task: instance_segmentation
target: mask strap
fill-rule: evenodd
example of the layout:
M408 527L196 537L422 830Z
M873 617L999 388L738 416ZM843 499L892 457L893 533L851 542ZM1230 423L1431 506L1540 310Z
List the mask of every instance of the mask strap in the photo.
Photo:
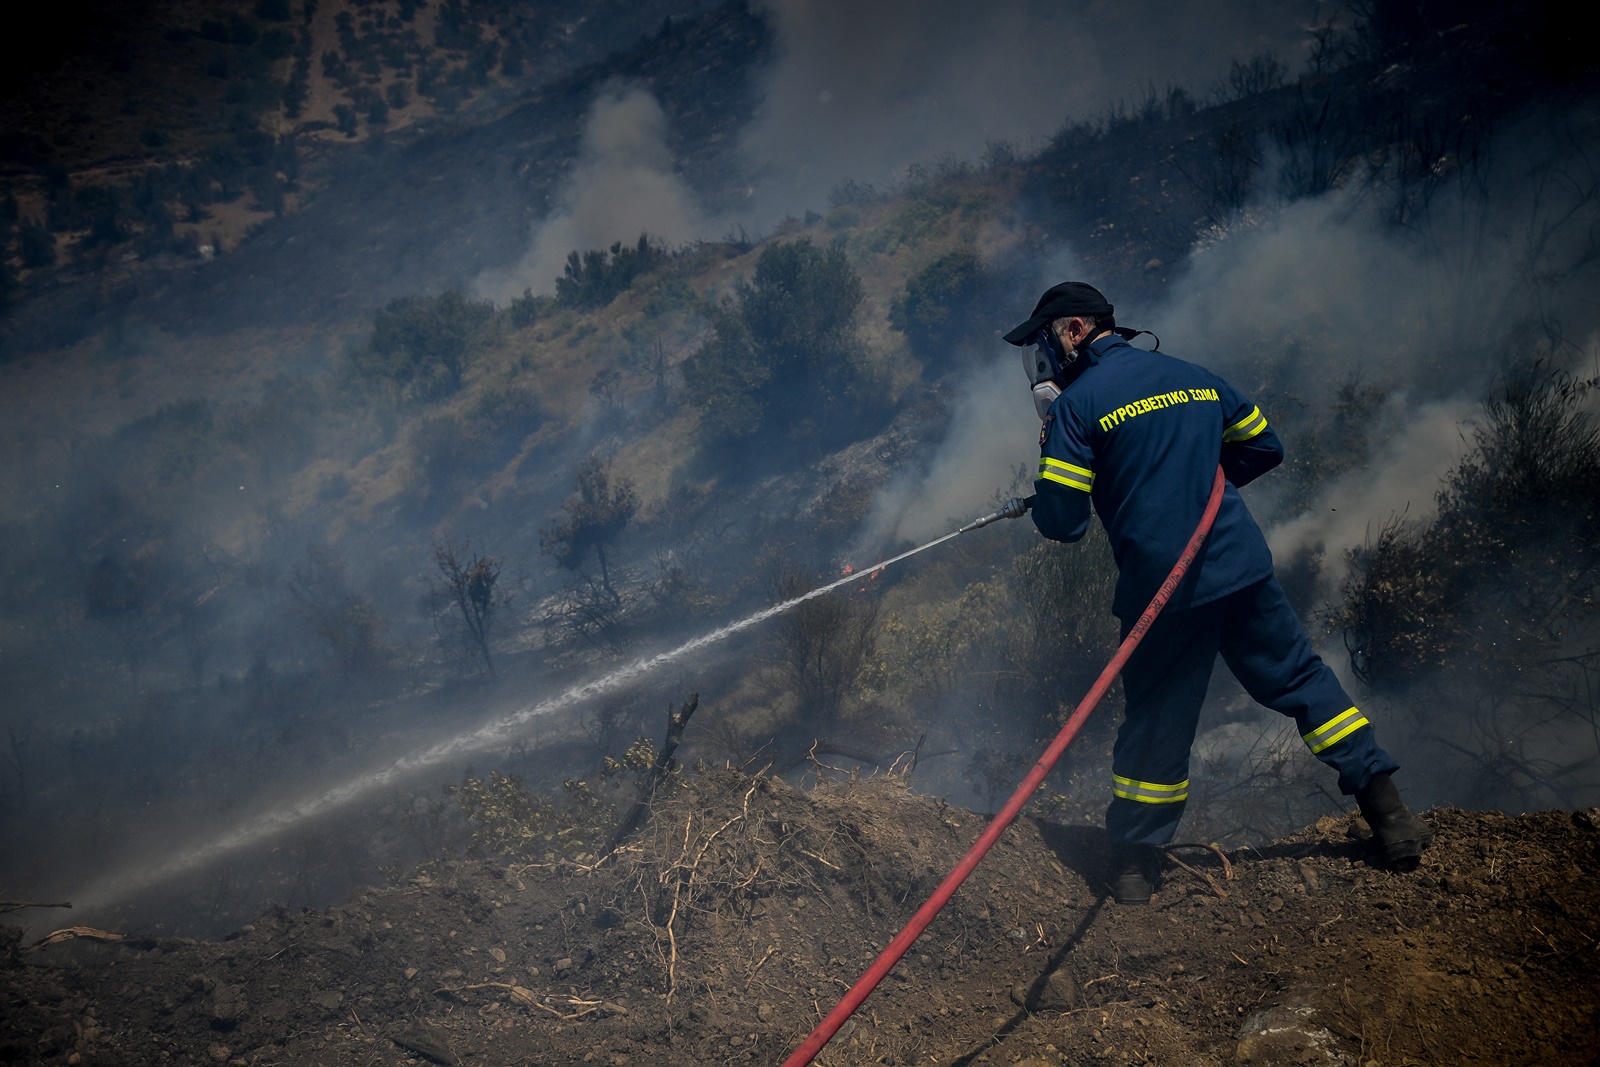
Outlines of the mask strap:
M1141 329L1137 330L1125 327L1113 327L1112 332L1125 340L1130 342L1139 335L1148 335L1155 339L1155 343L1151 351L1159 351L1160 339L1151 331Z

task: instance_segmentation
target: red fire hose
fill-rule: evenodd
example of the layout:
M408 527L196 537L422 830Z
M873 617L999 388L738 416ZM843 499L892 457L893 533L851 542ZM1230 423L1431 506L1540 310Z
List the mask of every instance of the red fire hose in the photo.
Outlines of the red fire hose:
M903 929L797 1050L784 1062L783 1067L806 1067L861 1005L937 915L1017 815L1068 746L1176 590L1213 525L1221 504L1225 478L1219 465L1204 514L1180 557L1101 675L1024 780L970 849Z

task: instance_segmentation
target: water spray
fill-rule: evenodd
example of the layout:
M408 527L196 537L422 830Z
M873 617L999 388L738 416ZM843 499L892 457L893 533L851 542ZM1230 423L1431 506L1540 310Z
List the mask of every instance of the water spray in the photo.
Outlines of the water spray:
M76 897L80 904L110 903L195 869L223 855L263 841L298 824L327 813L413 773L454 758L512 742L518 729L535 719L612 690L647 673L841 587L877 575L886 568L954 538L1006 518L1018 518L1032 507L1034 497L1010 499L1004 507L934 540L760 611L664 652L634 661L600 678L573 687L478 728L456 736L315 796L257 815L243 825L207 843L193 846L161 861L115 873L85 887Z

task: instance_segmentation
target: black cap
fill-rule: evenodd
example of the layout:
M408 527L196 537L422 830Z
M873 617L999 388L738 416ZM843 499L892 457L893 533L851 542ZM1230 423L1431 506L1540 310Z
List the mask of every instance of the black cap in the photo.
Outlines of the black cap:
M1029 344L1040 329L1055 319L1076 316L1091 316L1101 320L1114 316L1114 308L1096 288L1083 282L1065 282L1050 288L1042 295L1029 318L1003 337L1006 342L1018 346Z

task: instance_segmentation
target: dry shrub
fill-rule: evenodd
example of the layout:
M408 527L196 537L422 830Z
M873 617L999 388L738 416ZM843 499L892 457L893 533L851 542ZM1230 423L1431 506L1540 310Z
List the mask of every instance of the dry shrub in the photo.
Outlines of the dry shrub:
M1598 381L1578 381L1561 372L1550 373L1537 365L1514 372L1485 406L1486 422L1474 432L1473 449L1447 478L1438 496L1438 517L1426 526L1390 519L1373 543L1351 553L1341 623L1357 676L1374 685L1397 682L1419 669L1447 666L1480 674L1513 672L1551 653L1574 619L1592 612L1600 568L1600 434L1581 402Z
M885 928L902 923L934 888L982 825L962 812L963 826L952 820L956 809L935 808L910 793L901 777L883 777L824 786L806 793L780 780L730 771L712 771L686 778L683 787L654 805L650 822L636 839L618 851L607 908L623 924L636 924L653 939L664 992L693 998L720 997L762 981L775 982L789 995L782 975L854 972L866 966L882 942ZM717 948L737 929L739 943L771 946L768 952L733 960ZM959 899L948 911L966 922L979 921ZM828 930L822 939L806 931Z
M1445 769L1438 783L1456 802L1517 808L1550 804L1576 805L1593 789L1595 752L1600 751L1600 502L1600 434L1582 403L1596 383L1533 369L1515 373L1486 406L1486 421L1474 434L1473 449L1443 484L1437 519L1426 525L1387 524L1373 543L1354 554L1341 617L1355 672L1372 685L1404 697L1417 733L1410 748L1429 752L1426 765Z

